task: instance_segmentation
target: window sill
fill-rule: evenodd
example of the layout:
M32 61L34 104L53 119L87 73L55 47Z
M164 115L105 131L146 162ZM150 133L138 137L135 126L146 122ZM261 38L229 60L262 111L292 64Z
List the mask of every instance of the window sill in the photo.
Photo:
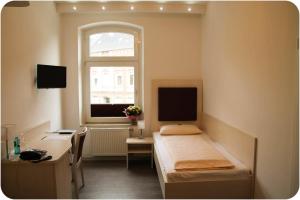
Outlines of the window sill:
M86 122L88 123L81 124L81 126L94 127L109 128L128 128L133 126L129 123L96 123Z

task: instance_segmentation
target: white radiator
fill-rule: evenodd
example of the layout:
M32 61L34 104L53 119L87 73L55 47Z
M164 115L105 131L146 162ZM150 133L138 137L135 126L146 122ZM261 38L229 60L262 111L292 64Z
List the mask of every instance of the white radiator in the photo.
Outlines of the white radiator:
M89 135L90 137L90 142L89 140L90 146L90 155L93 156L117 156L126 155L127 151L126 140L129 136L129 132L128 128L92 128L91 126Z

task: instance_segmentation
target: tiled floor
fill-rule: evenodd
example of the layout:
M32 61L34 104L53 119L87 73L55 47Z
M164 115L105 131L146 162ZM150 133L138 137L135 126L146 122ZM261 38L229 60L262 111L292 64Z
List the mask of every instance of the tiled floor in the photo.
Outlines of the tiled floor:
M130 167L128 170L126 167L126 160L112 160L108 161L98 160L88 161L84 162L85 187L80 190L79 197L82 198L88 198L121 199L157 199L162 198L162 195L156 171L155 169L150 168L150 163L146 161L140 160L134 160L130 162Z

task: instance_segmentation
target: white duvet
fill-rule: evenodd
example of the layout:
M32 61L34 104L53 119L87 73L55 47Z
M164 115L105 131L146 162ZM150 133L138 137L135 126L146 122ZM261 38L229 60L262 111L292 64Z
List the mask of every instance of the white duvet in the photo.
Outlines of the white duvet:
M165 136L161 136L162 141L168 152L170 156L173 161L175 170L203 170L224 169L229 169L234 168L234 165L228 160L215 148L200 136L198 133L197 135L183 135Z

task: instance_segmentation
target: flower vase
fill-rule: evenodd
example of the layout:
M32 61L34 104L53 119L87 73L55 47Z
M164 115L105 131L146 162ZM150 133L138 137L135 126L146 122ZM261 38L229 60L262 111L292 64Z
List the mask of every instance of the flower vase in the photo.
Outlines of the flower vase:
M131 125L137 125L137 120L131 120Z
M129 120L130 118L131 124L132 125L137 125L137 116L131 115L127 116L128 118Z

